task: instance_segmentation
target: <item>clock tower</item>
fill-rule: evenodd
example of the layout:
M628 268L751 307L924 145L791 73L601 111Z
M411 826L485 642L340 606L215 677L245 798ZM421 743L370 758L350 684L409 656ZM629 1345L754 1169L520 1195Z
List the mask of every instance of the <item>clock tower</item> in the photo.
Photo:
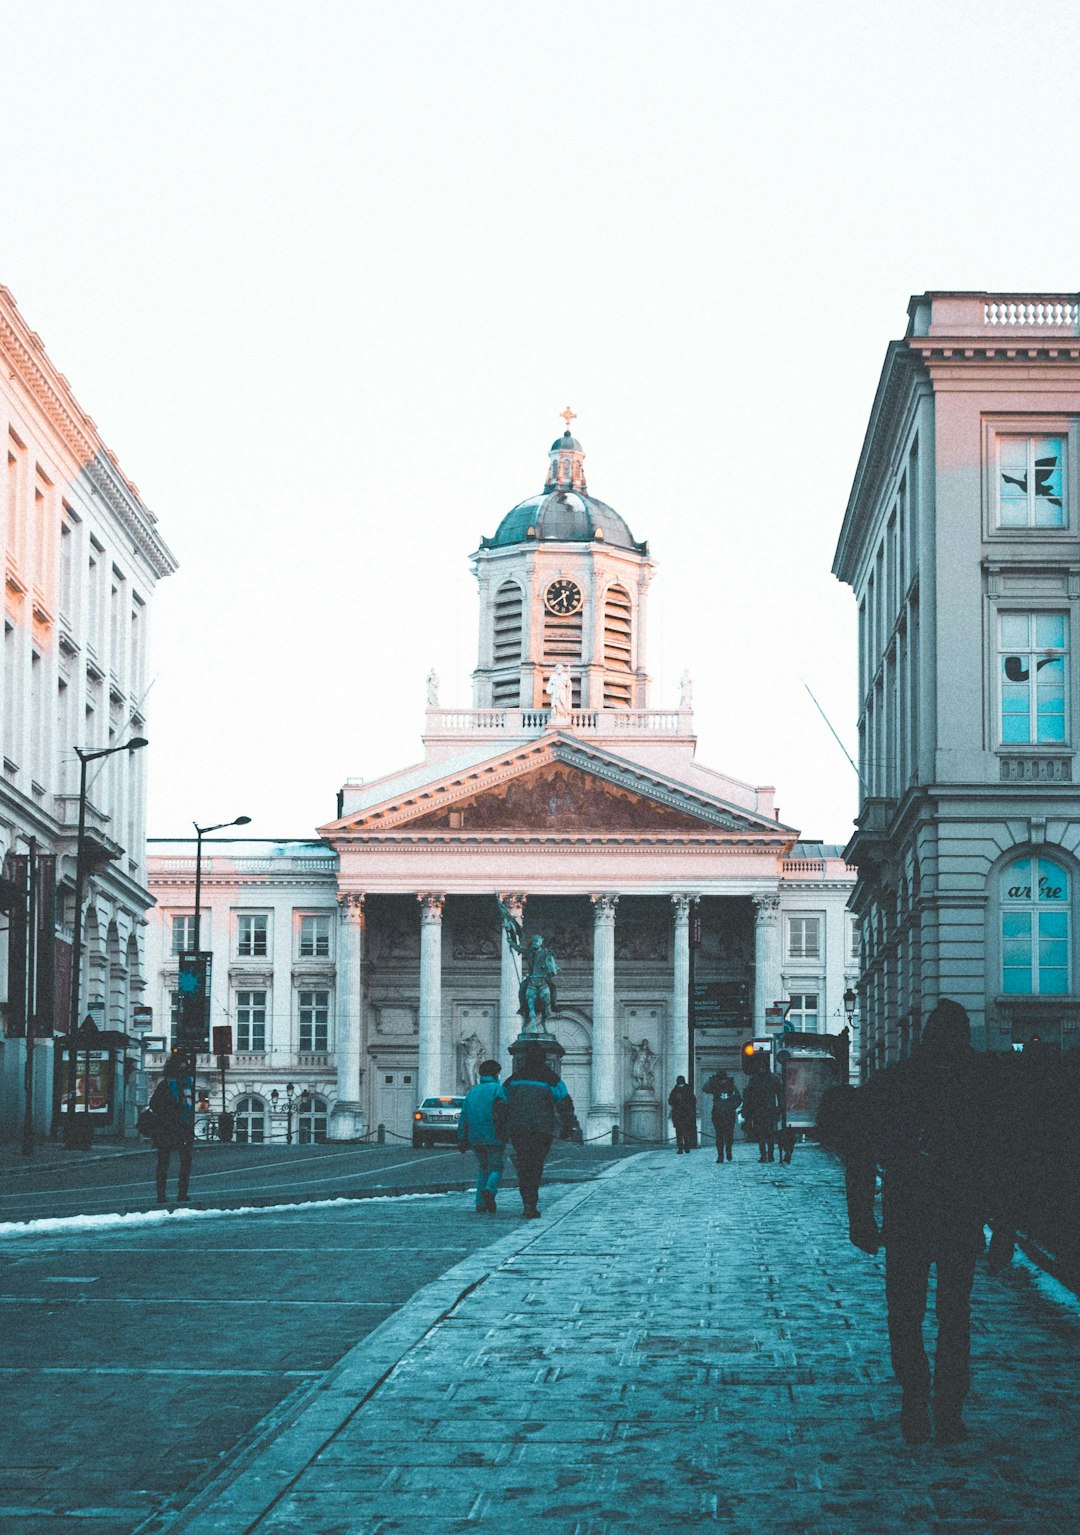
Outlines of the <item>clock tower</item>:
M550 446L547 478L541 492L517 504L503 518L492 538L483 538L472 560L480 591L479 658L473 675L475 708L547 709L552 705L547 686L556 666L570 677L572 709L625 711L646 708L648 682L645 647L647 590L654 566L645 542L636 542L622 516L587 492L582 444L569 433L570 408L566 409L567 431Z

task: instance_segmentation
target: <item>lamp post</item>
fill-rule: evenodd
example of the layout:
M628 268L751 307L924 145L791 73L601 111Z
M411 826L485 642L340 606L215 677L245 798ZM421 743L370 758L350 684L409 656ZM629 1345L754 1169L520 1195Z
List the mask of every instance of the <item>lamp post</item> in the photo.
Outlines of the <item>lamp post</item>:
M297 1114L303 1113L310 1105L310 1089L303 1089L297 1099L294 1083L290 1082L286 1084L285 1103L287 1120L286 1137L286 1143L292 1145L292 1118L295 1104ZM280 1096L277 1088L271 1090L270 1097L273 1110L276 1111Z
M123 751L133 752L146 746L149 742L143 737L135 737L124 743L111 747L87 751L75 746L80 763L79 808L76 853L75 900L73 926L69 1016L69 1063L71 1086L71 1104L68 1116L74 1116L75 1102L76 1040L79 1024L82 937L82 918L86 872L84 843L85 839L87 792L87 764ZM89 1045L87 1051L87 1073L84 1093L87 1130L90 1124ZM88 1133L83 1142L84 1149L89 1149L90 1142ZM69 1123L69 1131L74 1127Z
M201 887L201 872L202 840L203 836L212 832L230 827L250 824L251 817L242 815L227 823L219 823L204 828L193 823L197 836L196 869L194 907L194 927L192 948L197 951L200 949Z

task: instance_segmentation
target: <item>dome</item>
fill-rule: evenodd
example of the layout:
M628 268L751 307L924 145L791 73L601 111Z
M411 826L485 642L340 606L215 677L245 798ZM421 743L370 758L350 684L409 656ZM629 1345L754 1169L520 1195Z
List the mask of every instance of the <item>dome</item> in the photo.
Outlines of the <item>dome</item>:
M549 452L555 452L561 450L583 452L580 442L576 438L572 437L568 429L565 433L552 444Z
M636 541L624 520L614 509L594 497L576 492L556 490L531 497L519 503L504 516L493 538L482 539L482 547L491 548L533 542L591 542L596 540L624 549L645 553L646 546Z

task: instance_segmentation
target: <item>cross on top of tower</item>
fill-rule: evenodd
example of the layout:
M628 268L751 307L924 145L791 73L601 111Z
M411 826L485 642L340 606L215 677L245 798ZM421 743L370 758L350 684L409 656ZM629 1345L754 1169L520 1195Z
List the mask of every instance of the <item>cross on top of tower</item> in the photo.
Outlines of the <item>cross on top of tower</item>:
M571 420L576 419L576 415L568 405L563 412L558 413L565 422L567 431L569 430Z

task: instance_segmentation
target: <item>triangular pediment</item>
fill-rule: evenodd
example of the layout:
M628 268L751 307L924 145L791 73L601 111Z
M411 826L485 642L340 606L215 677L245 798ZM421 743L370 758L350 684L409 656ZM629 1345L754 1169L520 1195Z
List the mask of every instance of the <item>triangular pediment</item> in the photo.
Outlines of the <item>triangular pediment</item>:
M770 819L748 811L566 735L555 734L469 766L467 770L419 783L413 778L399 795L392 794L320 830L330 840L354 841L382 835L444 839L528 838L661 838L732 837L769 845L788 843L795 833Z

